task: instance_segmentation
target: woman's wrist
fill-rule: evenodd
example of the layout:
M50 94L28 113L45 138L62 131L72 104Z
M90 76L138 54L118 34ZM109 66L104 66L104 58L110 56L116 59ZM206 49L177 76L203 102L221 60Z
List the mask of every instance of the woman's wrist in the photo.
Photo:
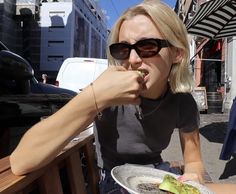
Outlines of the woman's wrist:
M195 175L196 175L198 180L202 185L204 182L204 175L205 171L203 165L203 163L201 162L193 162L185 164L184 174L189 175L187 176L191 177L191 175L196 178Z
M99 108L96 95L95 92L94 86L93 83L90 83L90 87L91 89L94 102L95 107L97 114L97 118L100 120L102 116L102 113Z

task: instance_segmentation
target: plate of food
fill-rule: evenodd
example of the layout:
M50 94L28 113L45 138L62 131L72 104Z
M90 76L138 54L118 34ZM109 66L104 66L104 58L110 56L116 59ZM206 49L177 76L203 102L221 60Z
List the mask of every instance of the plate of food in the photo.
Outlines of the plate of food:
M193 181L187 181L183 183L177 180L178 176L174 174L161 170L155 169L151 167L143 166L139 165L125 164L126 165L117 166L112 169L111 174L113 178L117 183L128 191L132 194L215 194L203 185Z

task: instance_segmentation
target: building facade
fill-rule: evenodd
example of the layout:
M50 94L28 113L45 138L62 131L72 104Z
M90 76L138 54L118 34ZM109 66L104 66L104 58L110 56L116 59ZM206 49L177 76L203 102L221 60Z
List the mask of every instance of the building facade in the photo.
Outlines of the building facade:
M54 80L61 65L64 60L69 57L83 57L106 58L106 41L108 34L105 16L101 10L97 1L93 0L11 0L0 0L0 39L11 51L15 52L28 60L31 64L35 72L35 76L40 80L42 74L46 73L50 79Z
M106 58L106 41L108 33L106 24L106 20L104 15L96 2L89 0L75 0L77 1L67 0L68 1L50 2L43 2L41 8L40 14L41 28L41 45L40 70L50 75L56 75L63 61L69 57L81 57L102 58Z
M236 46L235 37L231 37L215 40L202 37L189 35L190 43L191 54L191 58L190 62L193 70L195 81L196 86L205 87L209 98L208 99L209 104L212 103L210 97L213 94L215 99L219 93L222 98L222 111L228 111L232 104L232 102L236 95L236 57L235 59ZM180 17L186 25L191 19L192 19L202 3L206 2L206 0L178 0L175 8L176 12Z
M39 18L39 0L0 0L0 39L11 51L15 52L30 61L34 69L36 70L38 69L40 50L40 29L38 24Z

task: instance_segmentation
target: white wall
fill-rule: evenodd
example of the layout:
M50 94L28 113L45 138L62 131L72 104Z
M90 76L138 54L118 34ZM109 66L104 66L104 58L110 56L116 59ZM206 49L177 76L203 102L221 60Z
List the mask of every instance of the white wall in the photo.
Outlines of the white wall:
M227 95L226 103L225 105L227 109L230 109L231 106L234 98L236 97L236 53L236 37L231 38L233 39L228 39L230 40L228 43L226 53L226 75L228 75L231 81L231 85L229 93Z
M74 36L71 36L71 26L73 22L73 17L71 16L72 8L72 2L58 2L56 3L42 3L41 10L41 47L40 70L43 71L58 71L64 59L70 57L72 52L71 43L71 38Z
M236 37L233 37L232 46L232 55L231 60L232 58L231 65L232 71L231 84L231 88L230 93L232 101L236 96Z

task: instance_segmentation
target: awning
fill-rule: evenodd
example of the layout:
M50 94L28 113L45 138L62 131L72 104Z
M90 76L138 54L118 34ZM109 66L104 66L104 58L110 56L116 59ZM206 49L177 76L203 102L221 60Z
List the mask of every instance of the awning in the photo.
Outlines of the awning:
M212 39L218 39L227 37L236 36L236 0L211 0L201 4L201 5L199 9L192 19L186 26L187 29L189 34L191 34Z

